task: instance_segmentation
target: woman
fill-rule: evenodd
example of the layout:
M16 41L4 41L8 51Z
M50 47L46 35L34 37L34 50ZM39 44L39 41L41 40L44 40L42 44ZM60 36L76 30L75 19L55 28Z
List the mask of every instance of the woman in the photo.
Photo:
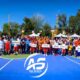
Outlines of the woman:
M2 55L4 51L4 44L1 37L0 38L0 55Z
M61 44L62 52L62 56L66 55L66 52L67 46L63 40L62 46Z
M45 37L44 42L42 45L42 48L45 55L47 55L47 54L50 49L50 44L48 44L48 41Z
M42 45L44 41L44 40L42 36L38 41L39 52L42 53L43 53L42 50Z
M5 51L8 55L10 52L10 41L8 39L5 43Z
M31 40L30 45L30 52L33 53L36 51L37 47L37 45L36 40Z
M21 49L22 53L26 53L26 44L25 40L22 40L21 43Z
M68 54L71 55L72 55L72 51L73 47L71 42L68 47Z

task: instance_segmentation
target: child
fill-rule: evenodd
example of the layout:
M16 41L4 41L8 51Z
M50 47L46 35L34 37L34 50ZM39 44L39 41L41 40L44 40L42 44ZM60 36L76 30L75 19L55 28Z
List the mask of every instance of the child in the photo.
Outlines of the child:
M79 44L76 48L76 57L79 56L80 56L80 42Z
M8 55L10 52L10 41L7 40L5 43L5 51Z
M16 43L14 45L14 54L17 55L18 53L18 47Z
M1 37L0 38L0 55L2 55L4 51L4 44Z
M62 50L62 54L63 56L67 54L66 53L67 46L63 41L63 44L61 46Z
M47 55L48 52L50 48L50 45L46 43L48 42L44 41L44 44L42 44L42 48L45 55Z
M71 42L68 47L68 54L71 55L72 55L72 51L73 47Z
M22 40L21 45L21 49L22 53L26 53L26 44L25 40Z
M30 42L30 52L33 53L36 51L37 47L37 43L33 40Z

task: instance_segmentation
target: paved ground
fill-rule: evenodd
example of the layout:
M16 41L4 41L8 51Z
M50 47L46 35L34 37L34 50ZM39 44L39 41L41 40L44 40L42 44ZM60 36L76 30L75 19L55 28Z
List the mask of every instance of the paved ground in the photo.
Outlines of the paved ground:
M68 56L56 56L48 55L50 56L46 56L48 63L48 70L45 75L40 78L36 79L29 76L28 75L28 74L24 67L25 58L23 59L8 59L0 58L0 80L80 80L80 59L78 59Z

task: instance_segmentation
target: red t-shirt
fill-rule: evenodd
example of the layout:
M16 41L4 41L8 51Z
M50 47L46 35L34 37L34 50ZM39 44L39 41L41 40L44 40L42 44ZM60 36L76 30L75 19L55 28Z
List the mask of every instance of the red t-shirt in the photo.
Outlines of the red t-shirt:
M8 40L5 44L5 50L8 51L10 50L10 42Z

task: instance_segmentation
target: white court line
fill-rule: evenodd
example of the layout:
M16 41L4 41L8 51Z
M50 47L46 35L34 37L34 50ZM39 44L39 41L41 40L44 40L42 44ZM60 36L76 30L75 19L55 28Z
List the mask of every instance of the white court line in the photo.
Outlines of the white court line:
M76 62L76 61L69 58L65 56L64 56L66 59L80 66L80 63Z
M26 59L28 57L20 58L10 58L0 57L2 59L9 59L7 60L13 59L17 60L18 59Z
M8 61L5 65L0 68L0 70L1 70L6 67L9 63L13 61L13 59L12 59Z

